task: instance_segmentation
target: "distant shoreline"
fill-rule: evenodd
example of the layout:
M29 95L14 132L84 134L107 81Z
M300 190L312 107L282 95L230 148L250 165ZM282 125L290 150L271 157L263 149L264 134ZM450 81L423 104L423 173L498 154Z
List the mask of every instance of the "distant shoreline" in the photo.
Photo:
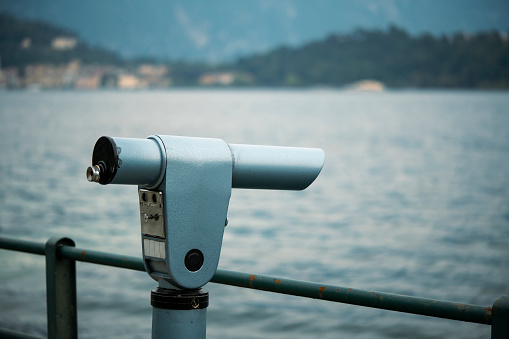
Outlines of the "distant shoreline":
M400 28L393 26L384 31L359 29L348 34L332 34L325 38L297 47L282 46L261 54L255 54L238 58L238 60L215 65L188 61L158 61L150 57L133 60L127 60L110 51L90 46L81 40L75 33L49 24L20 20L0 12L0 20L4 26L0 33L0 88L68 88L87 89L110 88L132 89L198 86L213 87L283 87L294 88L324 86L334 88L353 87L364 90L381 91L387 88L414 88L509 89L509 33L493 32L481 32L473 34L460 33L436 37L431 35L412 36Z
M8 89L4 88L0 88L0 93L44 93L48 92L77 93L97 93L101 92L108 93L135 93L185 91L208 91L212 92L217 91L262 91L281 92L285 91L298 92L336 92L354 94L369 94L380 95L393 93L410 92L503 92L509 92L509 88L416 88L409 87L403 88L385 88L385 90L380 92L372 91L353 90L343 87L311 86L303 86L297 87L285 86L204 86L175 86L163 88L122 89L112 88L84 89L48 88L41 88L36 90L25 88Z

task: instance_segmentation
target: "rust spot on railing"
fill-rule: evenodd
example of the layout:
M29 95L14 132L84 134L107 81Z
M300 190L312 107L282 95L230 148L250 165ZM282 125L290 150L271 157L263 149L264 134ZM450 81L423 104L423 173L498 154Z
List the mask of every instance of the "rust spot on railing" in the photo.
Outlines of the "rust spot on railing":
M86 255L86 251L82 251L81 254L82 257L84 258Z
M278 284L278 286L281 282L281 280L277 279L275 279L276 284Z
M457 307L458 311L462 311L468 308L467 307L465 304L454 303L455 306Z
M320 298L323 298L323 293L325 290L325 286L323 286L319 288L319 294Z
M249 280L250 280L250 284L249 282L251 288L253 288L252 284L255 279L256 279L256 275L250 275Z

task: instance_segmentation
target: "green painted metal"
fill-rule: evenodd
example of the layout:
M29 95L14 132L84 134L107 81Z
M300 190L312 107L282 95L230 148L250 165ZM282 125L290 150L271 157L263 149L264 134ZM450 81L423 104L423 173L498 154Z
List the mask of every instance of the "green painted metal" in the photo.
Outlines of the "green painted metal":
M492 324L492 307L458 303L380 292L356 289L301 281L222 270L218 270L210 282L228 285L310 298L382 309L448 319L490 325ZM77 248L70 246L60 246L57 251L62 257L67 259L141 271L145 271L143 263L141 258L113 254ZM42 254L37 243L4 237L0 239L0 248L33 253ZM508 301L509 297L502 297L493 305L501 319L507 319ZM508 327L506 320L496 320ZM498 336L493 338L498 339L502 338L509 339L507 336L503 337ZM500 325L500 332L504 327Z
M493 314L491 339L509 339L509 296L503 296L498 298L493 305L492 310Z
M64 256L58 250L64 247L72 247L75 245L74 241L68 238L54 237L47 241L45 248L46 262L46 280L47 302L47 317L48 339L66 339L77 338L77 313L76 278L75 261Z
M129 256L125 256L103 252L86 249L82 249L73 247L65 247L60 248L60 253L66 258L78 261L91 263L115 267L141 271L145 272L145 269L142 258Z
M2 328L0 328L0 338L5 339L44 339L41 337L32 335L18 332Z
M45 243L36 242L7 237L0 237L0 248L10 250L28 253L36 254L41 255L45 255Z
M482 324L491 324L492 313L490 307L457 303L388 293L356 289L280 278L219 270L211 281L217 283L272 292L355 305L435 317Z

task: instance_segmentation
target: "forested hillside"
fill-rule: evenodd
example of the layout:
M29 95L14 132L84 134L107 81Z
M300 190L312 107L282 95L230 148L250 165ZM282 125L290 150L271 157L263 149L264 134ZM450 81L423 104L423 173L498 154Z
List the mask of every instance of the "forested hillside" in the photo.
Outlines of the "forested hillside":
M469 35L461 33L439 37L430 35L412 36L397 27L391 27L385 31L375 30L358 30L349 34L334 34L322 40L295 47L281 47L265 53L243 57L234 62L217 65L195 62L163 60L154 60L151 55L135 60L124 60L113 52L89 46L72 32L46 23L20 20L0 12L0 51L1 69L10 69L3 78L3 87L17 88L41 82L38 78L26 79L27 68L38 74L44 72L46 87L74 86L78 78L88 76L93 73L102 78L93 88L101 87L103 83L110 83L109 78L130 74L137 77L134 87L153 86L159 87L208 85L217 86L323 86L342 87L366 79L378 81L392 88L509 88L509 52L508 33L486 32ZM86 68L74 69L76 79L60 79L69 76L69 70L54 70L59 65L74 67L71 62L78 62L82 65L94 65L95 69ZM33 65L44 65L44 69L34 71Z
M118 63L120 60L114 53L97 48L90 47L79 39L75 33L43 22L20 20L6 14L0 13L0 54L2 63L2 67L23 67L30 64L59 64L66 63L74 59L78 59L85 63L102 63L109 64ZM70 49L65 46L59 46L55 39L60 39L76 42Z
M348 35L332 35L322 41L314 42L298 48L281 47L269 53L243 58L236 63L235 68L253 75L255 83L262 85L281 86L296 86L319 85L342 86L363 79L374 79L382 82L391 87L456 87L467 88L486 87L490 88L509 87L509 48L507 36L497 32L481 33L473 35L458 34L451 36L436 37L429 35L414 37L410 36L404 31L392 26L388 31L372 31L360 30Z

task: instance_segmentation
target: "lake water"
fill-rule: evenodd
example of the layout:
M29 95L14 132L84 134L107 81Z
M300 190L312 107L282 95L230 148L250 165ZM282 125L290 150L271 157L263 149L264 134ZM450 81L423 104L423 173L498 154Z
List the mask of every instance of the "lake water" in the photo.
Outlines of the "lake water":
M184 90L136 92L0 92L0 186L0 235L45 242L52 235L71 236L80 247L141 257L137 188L133 186L103 186L86 182L85 174L96 139L102 135L143 138L155 134L213 137L232 143L261 144L323 148L327 157L320 177L304 192L233 190L219 268L224 269L350 287L489 306L500 296L509 292L509 92L417 91L391 91L383 93L365 93L325 90ZM396 338L489 338L489 326L450 321L212 284L206 286L211 295L207 329L209 338ZM149 338L151 325L150 290L157 284L145 273L77 262L79 338ZM0 250L0 327L42 335L46 332L44 257Z

